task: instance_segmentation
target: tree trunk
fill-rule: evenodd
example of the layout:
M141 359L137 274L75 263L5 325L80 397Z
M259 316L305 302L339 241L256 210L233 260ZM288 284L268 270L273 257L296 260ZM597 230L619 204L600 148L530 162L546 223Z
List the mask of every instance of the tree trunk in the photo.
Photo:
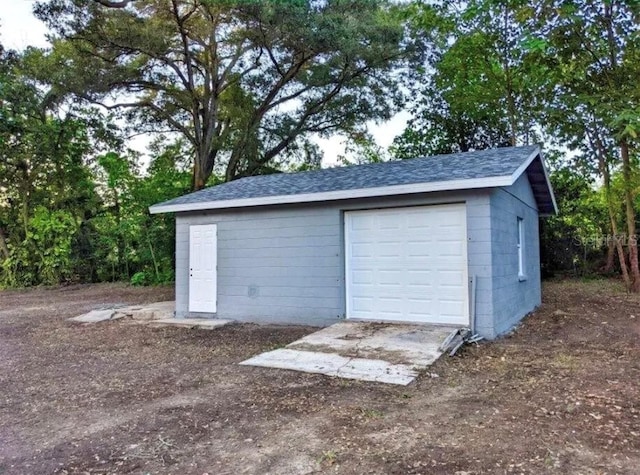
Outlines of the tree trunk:
M612 274L614 270L616 249L614 241L608 238L607 243L608 247L607 252L607 256L605 265L603 269L603 273L608 274Z
M615 245L619 259L623 280L627 289L631 289L631 280L629 275L628 270L626 259L626 255L617 231L617 225L614 218L612 214L610 214L612 232Z
M6 236L2 228L0 228L0 258L1 256L0 263L9 257L9 251L8 246L6 240Z
M196 156L194 161L192 183L192 191L197 191L202 189L205 187L206 179L203 172L204 170L200 158Z
M617 225L615 215L614 206L611 195L611 182L608 164L606 158L606 151L602 142L598 135L592 138L592 145L594 146L596 154L598 158L598 167L603 179L603 183L605 191L605 198L611 227L613 244L617 251L622 275L624 283L627 289L631 289L631 281L628 270L625 253L621 242L619 238Z
M507 106L507 112L510 131L510 140L511 146L516 146L517 142L518 121L517 120L517 109L514 96L512 73L510 65L510 48L508 42L508 33L510 28L509 21L509 6L505 4L504 11L504 26L505 44L503 62L503 66L505 74L505 79Z
M20 181L19 188L21 196L20 211L20 219L22 227L23 236L15 239L15 243L26 239L29 231L29 223L30 209L29 209L31 193L31 180L29 166L26 161L22 161L16 166L20 171Z
M117 263L118 275L118 279L122 279L126 273L129 278L126 260L126 242L122 227L121 207L117 190L113 189L114 199L114 205L113 209L116 222L117 233L116 234Z
M623 177L625 201L626 215L628 238L629 265L631 276L631 283L630 290L635 293L640 292L640 269L638 259L638 248L636 238L636 232L633 185L632 180L632 166L630 161L628 144L625 140L621 140L620 146L623 169Z
M206 184L213 172L214 166L216 162L218 151L219 150L212 146L205 149L207 150L200 150L196 152L197 154L194 159L192 179L192 191L197 191L206 187Z

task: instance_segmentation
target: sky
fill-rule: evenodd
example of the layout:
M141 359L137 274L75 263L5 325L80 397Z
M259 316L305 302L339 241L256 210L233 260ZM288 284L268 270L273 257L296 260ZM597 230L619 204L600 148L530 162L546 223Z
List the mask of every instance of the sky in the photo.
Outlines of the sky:
M45 36L48 31L43 24L33 16L32 11L34 0L3 0L0 9L0 41L5 48L20 50L28 46L46 47L48 43ZM402 111L389 121L381 124L368 123L368 128L378 144L385 148L391 144L394 138L402 132L410 115ZM345 137L335 136L327 139L315 138L324 154L323 165L328 166L336 163L338 155L344 154L345 143ZM149 139L140 138L133 144L133 148L143 152Z

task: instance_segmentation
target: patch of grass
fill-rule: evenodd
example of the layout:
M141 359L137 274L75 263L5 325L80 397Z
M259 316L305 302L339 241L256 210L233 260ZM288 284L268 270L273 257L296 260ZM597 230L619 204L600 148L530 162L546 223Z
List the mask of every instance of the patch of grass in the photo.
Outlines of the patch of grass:
M379 410L370 408L359 407L358 410L363 417L367 419L375 419L380 418L384 416L383 412Z
M446 383L447 387L452 388L460 387L461 383L459 380L453 378L449 378Z
M615 279L599 276L584 276L577 279L569 279L556 281L552 283L553 286L561 289L563 288L569 291L593 291L597 294L626 294L628 293L622 281Z
M554 358L551 364L557 368L573 370L578 369L579 365L578 359L574 356L564 353L558 353Z
M332 450L325 450L327 451L323 451L318 461L320 464L327 465L334 465L337 461L337 455L336 451Z

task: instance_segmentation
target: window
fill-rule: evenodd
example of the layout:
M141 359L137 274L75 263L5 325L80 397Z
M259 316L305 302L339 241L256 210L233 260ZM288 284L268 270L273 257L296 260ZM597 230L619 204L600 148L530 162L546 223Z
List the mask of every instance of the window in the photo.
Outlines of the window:
M523 218L519 217L517 219L517 241L518 263L518 275L521 281L526 278L525 271L525 259L524 254L525 250L524 229L524 223Z

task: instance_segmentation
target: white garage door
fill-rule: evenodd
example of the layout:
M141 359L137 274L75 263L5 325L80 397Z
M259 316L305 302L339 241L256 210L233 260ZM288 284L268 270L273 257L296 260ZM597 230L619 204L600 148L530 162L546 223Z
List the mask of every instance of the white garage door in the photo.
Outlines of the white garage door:
M345 221L347 318L467 325L469 321L466 231L466 210L464 204L428 206L345 212Z

